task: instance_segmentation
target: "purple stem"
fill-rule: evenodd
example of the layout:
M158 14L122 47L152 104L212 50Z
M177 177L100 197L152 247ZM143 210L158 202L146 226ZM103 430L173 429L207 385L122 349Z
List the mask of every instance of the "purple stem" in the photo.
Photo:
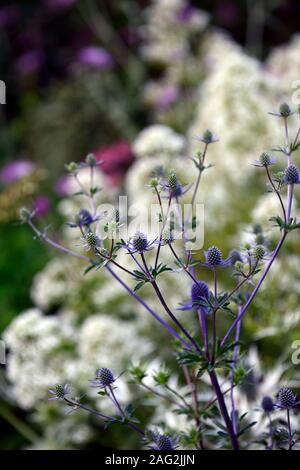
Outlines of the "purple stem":
M106 265L106 268L115 279L134 297L137 301L143 305L145 309L147 309L150 314L166 328L169 332L173 336L181 342L187 349L191 350L191 345L184 340L175 330L158 315L144 302L142 298L137 295L109 266L110 265Z
M233 425L230 419L227 408L225 402L224 397L219 384L215 370L213 370L208 372L210 377L211 382L215 391L218 401L221 413L223 417L230 439L232 446L233 450L239 450L239 445L237 437L234 431Z
M277 246L261 277L246 303L237 317L228 330L223 339L220 346L224 346L225 343L230 335L242 318L258 292L260 287L268 273L281 248L282 245L287 235L287 232L284 232L282 236L277 245Z
M125 412L123 410L119 402L116 397L112 387L110 386L108 387L111 394L111 397L112 401L117 408L117 409L120 413L120 415L124 418L126 418ZM129 421L128 424L128 426L143 436L145 435L144 431L138 426L137 426Z
M191 345L184 340L176 331L161 318L129 287L107 264L106 268L110 273L130 294L149 311L150 314L158 321L177 339L188 349L191 349ZM88 262L91 262L92 260L86 256L77 253L57 243L52 240L47 236L39 231L32 221L27 222L35 233L51 246L60 251Z
M234 397L234 381L235 369L237 360L237 356L239 347L237 343L234 348L233 355L232 367L231 376L231 389L230 393L232 406L232 421L235 434L236 432L237 434L237 424L236 413ZM237 325L235 340L235 342L238 342L240 338L241 328L241 321L239 321Z
M209 350L208 333L206 321L206 314L205 309L204 309L200 307L198 310L198 314L203 340L205 351L208 361L209 359Z
M292 450L293 445L292 440L291 421L290 423L290 410L291 409L287 408L287 421L288 425L289 441L289 445L288 450Z

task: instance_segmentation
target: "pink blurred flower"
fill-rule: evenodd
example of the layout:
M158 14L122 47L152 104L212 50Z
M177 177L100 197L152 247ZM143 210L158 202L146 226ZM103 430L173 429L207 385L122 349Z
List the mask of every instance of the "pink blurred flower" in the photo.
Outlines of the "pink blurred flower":
M23 177L27 176L35 169L35 165L31 162L27 160L17 160L7 164L0 172L0 181L5 184L11 183Z
M36 198L33 205L35 212L36 210L36 214L38 217L42 217L46 215L47 215L50 210L51 206L51 204L50 199L45 195L41 194L36 197Z
M116 186L120 185L122 181L124 174L131 164L134 158L133 152L131 147L129 143L125 140L116 141L116 142L109 146L103 147L93 152L96 156L97 160L102 161L101 169L107 176L111 185Z
M95 46L88 46L81 49L78 54L78 59L81 64L86 65L91 67L105 70L110 69L113 65L113 60L110 54L103 48Z

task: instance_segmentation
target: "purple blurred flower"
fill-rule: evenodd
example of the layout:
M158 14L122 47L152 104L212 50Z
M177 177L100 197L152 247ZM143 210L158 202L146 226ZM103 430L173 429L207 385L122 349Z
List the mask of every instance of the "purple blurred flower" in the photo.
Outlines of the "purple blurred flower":
M68 8L74 4L76 0L44 0L44 5L50 9L52 10Z
M78 59L81 64L89 66L95 68L104 69L102 70L110 69L113 65L113 60L110 54L103 48L95 46L89 46L81 49L78 54Z
M6 184L11 183L21 178L29 175L35 169L35 165L31 162L27 160L18 160L11 163L9 163L1 170L0 175L0 182Z
M136 46L142 42L142 39L139 31L137 27L131 27L127 26L118 31L120 32L119 33L124 42L129 46L132 47Z
M6 6L0 9L0 27L4 28L10 26L14 24L19 20L20 14L19 10L16 6L12 5L8 6Z
M30 50L19 56L16 62L16 69L21 75L26 76L34 74L38 72L42 66L44 62L44 55L42 51L35 49L34 50Z
M182 22L189 22L192 17L197 13L197 9L194 6L187 4L180 9L177 15L178 20Z
M37 196L34 202L33 206L37 216L43 217L43 216L47 215L51 207L51 203L49 198L46 196L42 194L41 194Z
M173 84L169 84L162 89L161 93L158 98L156 104L158 109L166 109L168 108L175 102L179 95L179 90L177 86Z
M69 195L71 190L71 180L70 175L66 175L68 176L63 176L59 178L57 182L56 181L55 189L59 196L64 197Z
M233 1L227 0L226 1L222 0L217 3L216 10L216 15L219 19L223 25L229 26L233 24L238 21L239 17L239 9L235 3Z

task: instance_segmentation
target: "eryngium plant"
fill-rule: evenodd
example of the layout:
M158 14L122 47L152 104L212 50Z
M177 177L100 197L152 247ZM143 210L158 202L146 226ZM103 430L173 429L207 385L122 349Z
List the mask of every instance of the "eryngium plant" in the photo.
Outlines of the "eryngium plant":
M178 366L191 390L187 396L182 395L169 385L169 373L163 369L153 377L155 382L173 395L166 398L175 405L175 414L185 414L190 420L192 430L180 436L173 436L156 429L143 429L135 416L135 410L131 404L124 406L117 398L115 390L118 385L118 376L109 368L109 364L101 364L90 382L98 391L98 395L109 397L116 409L116 414L112 416L93 409L72 395L68 384L54 384L50 392L50 399L62 401L73 410L82 409L99 417L108 425L115 424L128 427L141 436L141 443L149 448L160 450L171 450L186 445L201 449L216 447L231 448L235 450L252 446L243 437L249 428L256 426L256 422L244 423L244 415L240 416L235 399L235 387L241 383L246 374L237 371L241 349L240 338L243 318L255 298L290 232L299 229L300 225L292 214L292 206L295 187L300 181L299 170L292 158L300 145L300 128L295 136L289 136L288 120L293 113L286 104L280 106L278 113L271 113L282 120L285 134L285 143L273 150L283 156L281 171L274 174L270 168L276 164L276 159L265 151L252 164L265 173L269 189L280 202L281 213L270 220L278 227L278 241L275 249L270 252L267 237L261 236L252 244L236 248L226 258L217 246L208 247L203 256L198 260L199 251L193 251L193 241L189 237L191 226L198 224L193 215L203 173L212 166L206 163L209 146L218 140L210 130L196 138L203 147L193 159L199 174L194 184L187 186L182 184L174 171L168 174L161 168L149 183L149 189L156 195L159 209L158 231L154 236L138 231L126 241L120 236L121 216L118 208L114 208L110 214L99 212L96 206L95 197L99 189L93 185L95 167L100 164L90 154L82 164L70 163L67 167L68 173L77 181L79 194L86 196L89 208L82 208L78 214L74 214L68 225L78 232L82 245L87 251L86 255L74 248L65 247L48 236L47 230L39 230L34 221L34 213L25 208L21 210L20 217L23 223L27 223L39 239L64 253L81 259L87 263L85 274L92 270L106 269L147 312L166 329L175 342L170 342L170 355L174 353L171 348L175 348ZM268 427L259 442L267 449L285 448L292 449L299 441L299 432L292 429L291 416L299 402L291 390L283 387L273 397L261 397L261 416L269 416ZM180 320L182 314L172 311L165 299L159 280L168 270L179 276L189 276L191 283L191 289L177 311L189 311L198 319L199 331L187 327L188 322ZM172 202L180 203L180 197L190 191L190 220L181 220L179 225L172 209ZM168 321L143 300L143 296L137 293L146 284L150 285L161 307L169 317ZM129 372L135 382L163 400L167 396L144 384L147 371L138 366L133 366ZM209 379L212 390L212 398L203 406L199 397L200 378L205 375ZM219 271L227 272L230 279L235 279L231 290L224 292L219 289ZM80 183L80 172L82 168L90 168L90 187L87 191ZM232 321L224 335L220 338L220 320L222 313L228 314ZM133 270L123 265L119 258L120 250L125 250L135 266ZM212 284L197 277L198 268L205 269ZM111 235L102 237L95 227L99 221L104 221L105 233ZM161 263L162 250L166 250L170 256L168 265ZM135 283L134 289L129 286L122 275L130 275ZM180 252L177 247L175 232L181 240ZM276 418L274 413L284 413L283 421ZM151 250L155 260L150 264L148 256ZM220 377L230 387L220 384Z

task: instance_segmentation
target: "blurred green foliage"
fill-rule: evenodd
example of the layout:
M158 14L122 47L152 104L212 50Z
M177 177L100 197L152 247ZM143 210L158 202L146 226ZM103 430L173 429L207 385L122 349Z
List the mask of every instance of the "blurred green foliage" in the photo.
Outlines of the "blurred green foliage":
M19 312L31 306L30 293L32 278L36 272L43 268L49 258L46 248L35 241L27 226L18 226L12 223L10 225L0 226L0 296L1 300L0 315L0 333Z

